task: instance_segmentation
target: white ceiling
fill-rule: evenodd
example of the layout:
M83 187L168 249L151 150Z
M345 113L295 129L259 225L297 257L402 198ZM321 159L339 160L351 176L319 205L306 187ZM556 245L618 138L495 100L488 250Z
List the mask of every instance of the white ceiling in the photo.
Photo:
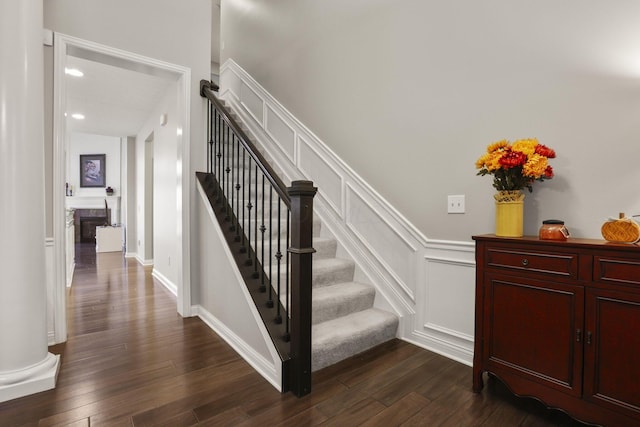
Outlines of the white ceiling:
M84 77L65 76L67 85L67 129L72 132L80 132L119 137L135 135L140 129L164 94L170 81L165 78L151 75L72 56L67 56L67 68L76 68L84 73ZM85 116L85 120L77 120L70 117L74 113L80 113Z

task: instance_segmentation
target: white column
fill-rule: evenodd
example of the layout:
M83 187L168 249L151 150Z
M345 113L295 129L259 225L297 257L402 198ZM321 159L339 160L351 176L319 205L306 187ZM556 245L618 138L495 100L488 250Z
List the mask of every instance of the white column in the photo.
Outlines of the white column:
M0 309L0 402L54 388L60 357L48 353L46 315L44 187L44 82L42 33L43 29L43 0L1 0L0 5Z

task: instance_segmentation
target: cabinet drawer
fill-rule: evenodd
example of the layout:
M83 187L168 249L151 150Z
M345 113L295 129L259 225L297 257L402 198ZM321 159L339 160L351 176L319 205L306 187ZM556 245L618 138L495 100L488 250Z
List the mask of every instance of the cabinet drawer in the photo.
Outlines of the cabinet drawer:
M630 285L640 285L640 259L631 259L596 256L594 258L594 281L598 281L608 283L614 283Z
M488 267L517 271L516 270L548 274L565 277L573 279L577 279L578 267L578 255L574 253L562 253L546 252L542 253L530 251L517 251L500 248L488 248L486 255L486 262Z

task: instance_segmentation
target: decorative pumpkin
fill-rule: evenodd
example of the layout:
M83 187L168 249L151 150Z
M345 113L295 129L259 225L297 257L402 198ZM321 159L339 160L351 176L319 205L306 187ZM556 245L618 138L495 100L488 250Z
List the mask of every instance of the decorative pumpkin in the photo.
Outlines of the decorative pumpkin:
M601 232L604 239L611 242L626 243L635 243L640 241L640 226L637 222L630 218L625 217L624 213L620 213L618 220L611 220L604 223L601 228Z

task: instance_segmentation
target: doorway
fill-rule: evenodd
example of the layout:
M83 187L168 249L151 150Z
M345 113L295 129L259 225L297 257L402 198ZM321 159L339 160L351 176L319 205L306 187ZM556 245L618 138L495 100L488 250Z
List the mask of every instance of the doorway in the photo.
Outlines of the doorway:
M53 188L65 188L66 162L66 149L69 136L65 120L67 89L65 79L65 70L68 57L76 57L123 69L165 77L174 81L177 88L176 123L179 130L176 135L173 149L177 158L177 165L174 178L176 197L168 208L176 211L175 236L180 243L178 253L173 261L176 271L174 294L177 296L177 311L181 316L191 316L190 298L189 251L189 181L182 178L181 170L189 170L189 129L190 119L189 104L191 80L189 68L172 64L80 39L55 33L54 49L54 97L53 126L54 136L53 159ZM55 276L52 293L53 299L54 341L58 343L66 341L66 293L65 230L66 204L64 191L60 192L53 191L53 231L54 243L53 247ZM129 206L124 209L133 210L135 206Z

